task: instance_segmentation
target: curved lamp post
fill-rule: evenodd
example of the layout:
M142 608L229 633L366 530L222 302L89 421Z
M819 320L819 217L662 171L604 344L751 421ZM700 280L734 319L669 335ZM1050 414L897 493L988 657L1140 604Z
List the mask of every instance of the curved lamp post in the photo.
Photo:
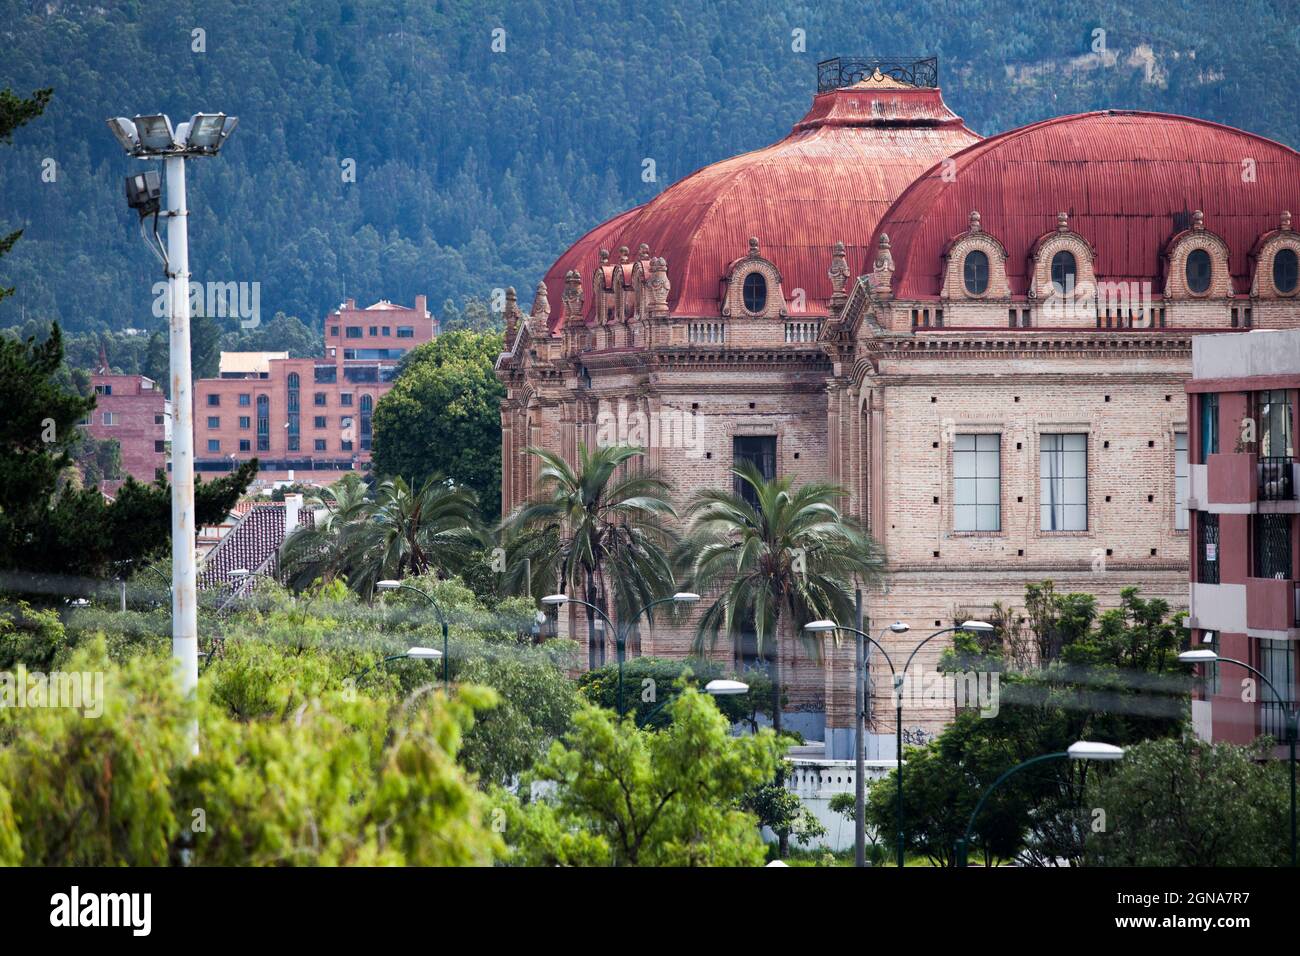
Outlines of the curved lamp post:
M398 580L387 579L376 582L378 590L389 591L404 589L409 590L422 596L433 608L440 623L443 642L443 651L439 655L443 661L443 669L444 691L449 693L449 630L447 620L438 602L433 596L422 590ZM417 648L411 650L426 650ZM414 656L409 654L403 656Z
M1285 708L1286 725L1285 729L1291 767L1290 799L1291 867L1297 867L1297 783L1296 779L1297 757L1297 737L1300 732L1300 711L1294 702ZM1221 656L1211 649L1199 649L1180 653L1178 658L1181 662L1197 664L1231 663L1239 666L1259 677L1272 692L1279 704L1284 704L1285 699L1267 677L1255 667L1241 660Z
M376 667L398 660L408 659L429 660L445 659L444 654L436 649L423 647L411 647L405 653L388 656L379 661L364 668L351 677L355 682L359 682L364 675Z
M1005 771L984 791L971 814L963 836L955 845L955 865L959 867L967 867L967 850L976 819L984 804L997 787L1005 780L1021 770L1043 762L1060 759L1104 761L1120 760L1124 755L1124 748L1109 744L1085 741L1078 741L1068 747L1066 751L1046 754L1031 758Z
M728 679L717 679L708 681L704 687L705 692L712 696L729 696L745 694L750 690L749 685L742 682ZM644 728L653 716L678 697L680 693L675 693L670 695L645 714L639 726Z
M911 651L901 671L895 668L891 657L882 645L864 632L852 627L838 624L829 620L818 620L805 625L805 630L815 633L842 631L850 632L867 641L880 650L890 668L893 680L896 714L896 781L897 785L896 804L897 834L896 863L900 867L905 866L905 846L903 820L902 699L902 687L908 668L919 650L930 641L942 635L960 631L985 634L994 632L994 626L984 621L970 620L957 626L938 630L920 641ZM905 633L911 629L903 622L896 622L886 630L895 633ZM857 679L863 679L860 671Z
M700 599L698 594L691 592L678 592L671 596L655 600L644 606L634 614L621 626L616 626L603 609L593 604L562 593L551 594L540 599L543 605L556 606L572 603L588 608L599 614L609 628L615 632L618 669L618 715L621 719L624 715L624 685L623 676L626 638L628 629L639 620L641 616L657 606L672 602L683 604L697 603Z

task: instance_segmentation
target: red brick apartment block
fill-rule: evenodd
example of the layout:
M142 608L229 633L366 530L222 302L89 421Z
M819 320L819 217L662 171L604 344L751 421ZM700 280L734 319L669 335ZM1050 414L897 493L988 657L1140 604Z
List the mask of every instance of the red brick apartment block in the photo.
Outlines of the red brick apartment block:
M1204 680L1193 703L1193 722L1200 736L1245 744L1261 734L1284 740L1284 711L1297 695L1296 644L1300 637L1300 501L1296 463L1297 406L1300 395L1300 331L1256 331L1246 334L1200 336L1193 343L1192 377L1186 384L1190 430L1188 490L1191 536L1189 623L1193 649L1205 648L1254 666L1268 678L1268 683L1231 662L1199 666ZM1277 269L1282 286L1295 290L1295 267L1300 237L1294 236L1275 249L1263 248L1271 268L1283 248L1292 250Z
M573 460L579 448L615 438L647 447L646 462L667 473L682 504L700 489L732 486L732 466L749 460L767 474L840 485L844 510L865 523L888 557L883 578L863 591L872 634L900 620L912 631L881 638L896 662L938 628L1023 605L1025 584L1046 579L1112 607L1129 584L1181 607L1187 602L1189 414L1183 396L1197 336L1212 332L1300 326L1293 211L1300 205L1300 153L1260 136L1193 118L1120 109L1060 117L981 139L945 106L931 61L863 68L829 60L808 113L774 145L701 169L580 237L539 280L527 315L508 291L506 350L496 366L508 393L502 404L502 511L510 513L535 493L539 462L524 449L541 446ZM817 655L789 632L778 643L790 704L787 725L826 743L827 757L851 756L854 721L852 650L826 640ZM658 617L637 636L634 653L682 657L690 651L693 623ZM889 681L881 678L868 698L868 754L892 759L894 720ZM1205 479L1227 509L1247 508L1257 465L1213 462ZM936 698L905 709L903 730L912 742L937 733L953 717L953 701ZM721 638L717 654L740 664L754 660L754 641ZM932 673L947 640L928 642L913 664ZM1282 612L1271 574L1261 606ZM579 614L560 622L585 644ZM597 639L588 663L614 652Z
M115 439L120 445L123 472L143 482L153 482L158 469L167 469L171 436L171 405L159 384L144 376L96 372L91 377L98 404L83 425L95 439Z
M195 469L201 473L226 472L254 456L262 462L258 478L328 485L347 471L362 469L371 458L372 418L375 405L390 387L399 359L409 350L437 336L437 322L426 309L426 296L419 295L412 309L383 300L359 310L351 298L325 318L325 355L317 358L289 358L287 353L222 353L220 376L195 382Z

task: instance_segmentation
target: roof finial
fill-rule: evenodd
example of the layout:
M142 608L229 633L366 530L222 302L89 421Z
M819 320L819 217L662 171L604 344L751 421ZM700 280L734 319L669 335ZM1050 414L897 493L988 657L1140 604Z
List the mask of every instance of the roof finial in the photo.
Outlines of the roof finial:
M1291 213L1285 210L1281 213L1280 222L1280 229L1287 232L1291 231Z
M1192 221L1193 219L1192 228L1197 231L1203 231L1205 227L1204 224L1204 215L1203 211L1198 209L1193 212Z
M748 242L749 248L749 257L759 257L759 239L756 237L751 237Z
M1069 231L1069 217L1067 213L1063 211L1057 213L1057 228L1058 232L1065 232Z
M973 233L977 233L981 232L981 216L979 212L975 210L972 210L969 215L969 231Z

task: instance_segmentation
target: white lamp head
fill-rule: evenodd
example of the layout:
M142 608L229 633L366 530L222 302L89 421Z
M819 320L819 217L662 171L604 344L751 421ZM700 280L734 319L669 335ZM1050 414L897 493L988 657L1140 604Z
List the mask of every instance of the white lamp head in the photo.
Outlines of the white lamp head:
M1078 741L1068 747L1067 752L1070 759L1075 760L1114 761L1123 758L1125 752L1123 748L1111 744L1085 741Z
M141 147L135 124L129 119L125 117L111 117L106 121L109 128L119 143L128 154L134 154Z
M813 621L805 624L804 629L813 633L823 633L832 632L838 629L838 625L834 621L823 619Z
M909 625L900 621L896 621L889 626L889 630L894 633L907 633L910 629Z
M694 603L700 600L699 594L692 592L678 592L673 595L673 600L678 603Z
M210 152L216 152L222 144L226 135L226 124L228 119L224 113L208 114L200 113L195 115L189 120L185 144L188 148ZM236 122L237 118L230 118Z
M541 603L547 605L562 605L568 603L570 599L566 594L551 594L541 598Z
M388 579L377 581L376 587L380 590L386 591L399 589L402 583L398 580Z
M137 115L134 119L134 125L142 148L151 151L167 151L176 148L175 134L170 119L163 113L143 116Z
M441 651L436 649L424 647L411 647L407 653L407 657L415 659L437 659L443 656Z
M966 631L978 634L989 634L995 631L994 625L983 621L973 620L969 620L964 622L960 625L960 629Z
M248 577L250 574L250 570L243 568L234 569L229 572L229 576L232 578L240 579Z
M1213 649L1195 649L1182 652L1177 656L1180 662L1196 664L1205 663L1212 663L1218 661L1218 655Z
M708 682L705 686L705 692L715 696L725 696L746 694L749 690L749 685L739 681L726 679L716 679Z

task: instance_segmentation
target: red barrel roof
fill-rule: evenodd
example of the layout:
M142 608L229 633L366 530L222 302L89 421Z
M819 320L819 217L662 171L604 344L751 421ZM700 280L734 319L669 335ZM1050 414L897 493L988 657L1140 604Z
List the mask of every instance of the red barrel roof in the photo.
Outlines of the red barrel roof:
M565 272L576 268L582 278L589 322L594 310L592 278L601 248L610 250L611 262L619 262L618 247L627 246L634 260L640 243L648 244L651 256L666 258L671 288L668 307L675 316L718 316L722 281L730 262L747 253L750 236L760 239L760 253L780 269L785 296L804 289L808 315L825 315L832 290L828 275L834 243L844 241L851 268L868 258L873 229L894 200L929 166L979 139L943 102L939 89L913 87L887 80L880 84L869 82L817 95L810 110L788 136L773 145L708 166L667 188L658 197L593 229L561 256L545 276L554 331L563 320L562 299Z
M877 231L889 234L895 266L893 293L898 299L925 299L941 293L944 250L953 238L967 231L971 210L980 212L982 230L1001 241L1008 253L1007 276L1014 296L1027 294L1029 252L1040 237L1056 228L1058 212L1068 212L1070 226L1095 248L1098 281L1151 281L1154 295L1163 291L1161 255L1170 238L1187 227L1192 211L1203 210L1205 228L1225 239L1235 292L1249 291L1250 253L1260 236L1278 227L1281 211L1300 208L1300 154L1282 144L1223 125L1182 116L1134 111L1103 111L1055 118L990 137L956 154L948 171L939 163L912 185L883 217ZM870 268L870 259L849 262L861 271Z

